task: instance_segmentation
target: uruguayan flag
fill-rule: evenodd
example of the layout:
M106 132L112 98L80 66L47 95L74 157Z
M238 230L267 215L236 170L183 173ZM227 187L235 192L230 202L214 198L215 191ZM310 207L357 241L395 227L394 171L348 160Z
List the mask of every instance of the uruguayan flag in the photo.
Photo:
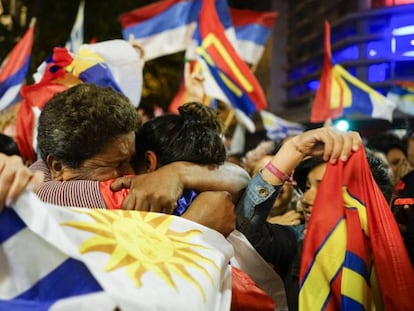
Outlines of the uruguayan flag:
M266 134L269 139L277 141L285 138L291 136L297 135L303 132L305 128L302 124L294 122L288 121L279 117L268 111L263 110L259 112L262 118L263 125L266 131Z
M228 263L233 253L232 245L219 233L179 217L162 214L132 211L65 208L42 203L32 192L21 196L14 208L6 208L0 215L0 310L113 310L117 308L124 310L229 310L231 297L231 269Z

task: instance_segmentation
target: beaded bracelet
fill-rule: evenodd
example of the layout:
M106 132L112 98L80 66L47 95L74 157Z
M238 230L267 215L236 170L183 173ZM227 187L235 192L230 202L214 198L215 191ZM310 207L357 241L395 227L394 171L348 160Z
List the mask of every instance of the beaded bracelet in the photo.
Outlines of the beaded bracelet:
M292 175L288 175L284 173L281 171L271 163L271 161L265 165L265 168L276 177L282 181L283 182L293 182Z

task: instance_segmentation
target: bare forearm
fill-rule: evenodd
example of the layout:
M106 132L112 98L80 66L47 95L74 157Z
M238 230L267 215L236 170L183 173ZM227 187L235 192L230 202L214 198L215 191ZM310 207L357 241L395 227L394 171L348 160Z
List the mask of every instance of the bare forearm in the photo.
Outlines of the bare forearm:
M290 175L293 171L300 163L304 159L305 155L297 150L295 146L292 141L287 141L281 148L274 156L270 162L281 171L287 175ZM262 175L264 180L273 185L281 184L282 180L278 178L268 170L263 170Z

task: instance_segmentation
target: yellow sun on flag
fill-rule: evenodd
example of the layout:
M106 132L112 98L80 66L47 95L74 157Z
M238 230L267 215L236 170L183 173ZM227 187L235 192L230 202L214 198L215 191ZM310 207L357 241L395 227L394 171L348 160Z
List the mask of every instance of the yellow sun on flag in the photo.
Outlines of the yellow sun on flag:
M172 288L177 289L172 276L174 274L186 280L197 287L205 302L205 294L201 286L187 270L188 267L192 267L203 273L212 285L212 276L201 263L210 265L218 269L214 261L199 254L193 249L207 249L202 245L190 243L191 237L203 233L199 230L192 230L181 232L171 230L170 226L174 219L172 216L160 214L131 211L83 210L79 212L91 215L95 222L83 222L79 221L65 222L64 225L96 234L85 241L80 247L80 253L95 252L103 252L109 254L110 258L104 269L108 272L126 266L126 273L135 283L137 287L142 287L141 279L144 273L151 271L155 273L169 284Z

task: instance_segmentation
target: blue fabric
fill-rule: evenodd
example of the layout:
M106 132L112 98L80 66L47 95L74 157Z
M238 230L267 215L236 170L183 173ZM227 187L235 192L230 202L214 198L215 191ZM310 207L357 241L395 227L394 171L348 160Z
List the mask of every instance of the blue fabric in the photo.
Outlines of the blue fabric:
M184 190L183 193L182 197L177 201L177 206L173 212L173 215L181 216L186 211L193 201L198 194L198 193L193 190Z

